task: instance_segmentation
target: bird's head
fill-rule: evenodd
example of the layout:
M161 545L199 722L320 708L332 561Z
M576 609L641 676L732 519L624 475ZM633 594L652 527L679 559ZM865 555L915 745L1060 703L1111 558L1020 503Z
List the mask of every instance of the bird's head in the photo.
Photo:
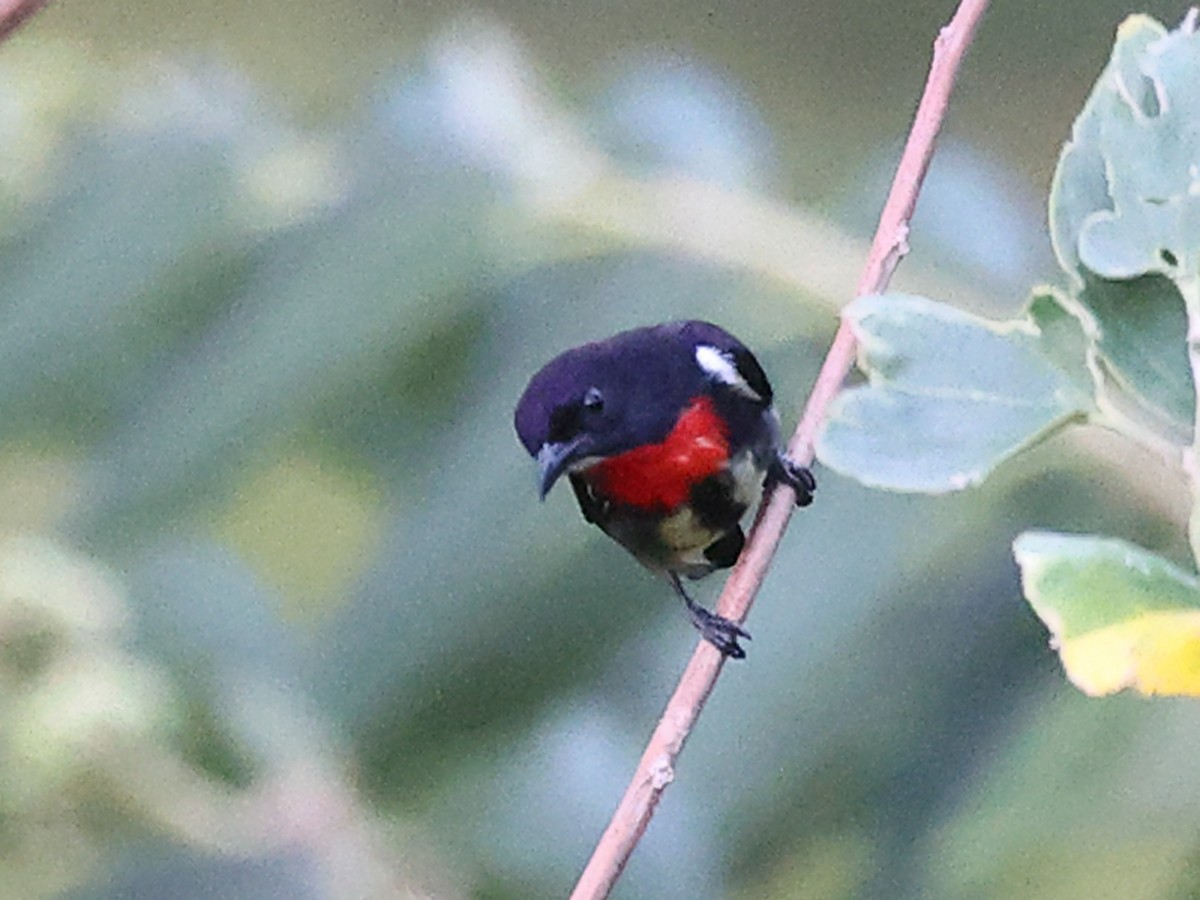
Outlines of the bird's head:
M623 378L620 361L593 344L563 353L538 372L528 385L517 406L514 419L517 432L523 445L537 461L539 494L543 497L564 473L637 445L639 438L631 430L631 420L624 412L632 392Z
M623 332L606 340L570 349L549 362L531 379L516 408L514 422L521 442L538 463L538 486L542 498L565 472L583 470L604 459L663 441L698 396L729 396L753 418L770 405L770 387L752 355L732 336L708 322L676 322Z

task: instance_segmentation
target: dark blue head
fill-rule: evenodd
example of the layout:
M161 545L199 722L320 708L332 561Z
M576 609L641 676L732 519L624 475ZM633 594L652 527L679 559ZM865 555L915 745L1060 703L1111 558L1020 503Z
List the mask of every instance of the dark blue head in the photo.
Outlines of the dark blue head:
M520 441L539 464L539 489L542 497L563 473L592 459L612 456L643 445L662 442L674 426L680 414L696 396L707 393L717 399L719 409L736 419L759 420L771 401L771 387L753 355L737 339L715 325L698 321L683 321L636 329L568 350L552 360L532 377L516 407L514 421Z

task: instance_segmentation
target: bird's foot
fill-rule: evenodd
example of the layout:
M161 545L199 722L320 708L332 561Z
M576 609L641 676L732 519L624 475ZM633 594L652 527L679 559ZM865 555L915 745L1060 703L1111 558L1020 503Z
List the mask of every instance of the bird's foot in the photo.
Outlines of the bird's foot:
M685 605L687 612L692 623L704 638L725 656L736 659L743 659L747 655L738 642L739 638L751 639L751 635L736 623L706 609L693 601L684 588L678 574L673 572L668 572L667 577L673 588Z
M739 638L751 639L749 633L735 623L696 604L688 604L688 613L693 624L704 638L725 656L735 659L744 659L746 654L744 649L739 643Z
M795 492L795 502L797 506L804 507L812 503L816 486L816 481L810 469L798 463L780 451L775 457L768 469L767 477L769 481L785 484Z

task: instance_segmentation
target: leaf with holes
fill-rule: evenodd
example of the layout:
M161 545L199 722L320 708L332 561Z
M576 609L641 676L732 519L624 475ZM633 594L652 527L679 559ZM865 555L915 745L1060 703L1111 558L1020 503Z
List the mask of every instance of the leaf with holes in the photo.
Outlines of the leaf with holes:
M1153 19L1135 15L1121 26L1109 65L1102 74L1075 128L1074 151L1094 160L1097 154L1103 159L1108 198L1090 211L1076 210L1071 217L1078 225L1075 244L1080 264L1103 278L1122 279L1157 272L1172 277L1192 276L1200 271L1200 132L1200 36L1194 32L1191 20L1169 34ZM1088 201L1102 200L1097 193L1088 193ZM1066 200L1061 191L1056 200Z
M1131 688L1145 694L1200 695L1200 585L1195 577L1155 554L1121 540L1085 535L1069 535L1047 532L1025 532L1014 543L1014 554L1021 569L1025 597L1051 632L1053 643L1072 682L1088 695L1100 696Z
M988 321L922 297L894 294L859 298L844 310L859 342L859 366L867 374L868 384L843 391L833 404L818 440L818 457L825 464L868 485L899 491L939 493L962 489L980 482L1002 461L1065 422L1091 412L1091 381L1083 357L1083 339L1078 325L1049 293L1037 297L1024 318L1009 322Z
M1194 413L1194 394L1185 346L1186 313L1178 282L1200 273L1200 70L1200 36L1193 31L1191 18L1172 33L1147 16L1132 16L1120 27L1110 60L1075 123L1071 138L1060 158L1051 193L1050 220L1053 241L1060 263L1077 285L1077 300L1092 317L1100 359L1122 389L1163 422L1165 431L1186 441Z

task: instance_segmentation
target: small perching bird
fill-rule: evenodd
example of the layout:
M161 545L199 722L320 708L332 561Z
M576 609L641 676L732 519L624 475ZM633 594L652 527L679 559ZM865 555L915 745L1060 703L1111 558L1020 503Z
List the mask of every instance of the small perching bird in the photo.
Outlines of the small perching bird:
M811 503L816 483L809 469L795 464L782 453L771 385L754 355L733 336L709 322L683 321L632 330L561 353L532 377L515 410L515 427L522 443L537 462L541 498L566 473L585 519L599 527L650 569L664 574L685 604L694 625L721 653L739 659L746 654L737 639L750 636L738 625L696 604L683 587L681 576L695 579L735 563L746 540L740 521L758 499L765 479L776 479L793 487L800 507Z

